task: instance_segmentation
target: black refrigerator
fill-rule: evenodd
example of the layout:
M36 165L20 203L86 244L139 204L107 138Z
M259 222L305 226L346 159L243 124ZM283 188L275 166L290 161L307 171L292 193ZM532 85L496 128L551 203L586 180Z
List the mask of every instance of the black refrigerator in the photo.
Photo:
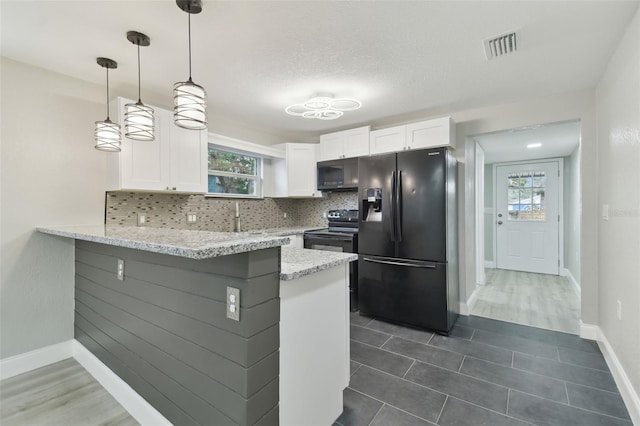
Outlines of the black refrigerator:
M447 148L436 148L359 158L359 237L358 284L360 313L375 317L448 334L458 316L459 297L458 282L456 189L457 162Z

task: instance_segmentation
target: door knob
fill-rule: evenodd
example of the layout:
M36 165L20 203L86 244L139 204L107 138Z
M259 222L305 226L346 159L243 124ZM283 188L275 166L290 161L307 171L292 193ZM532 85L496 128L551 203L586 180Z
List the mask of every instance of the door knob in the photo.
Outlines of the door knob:
M502 218L500 217L504 216L500 213L499 215L498 213L498 217Z
M504 223L501 221L496 222L499 224L497 225L501 225Z

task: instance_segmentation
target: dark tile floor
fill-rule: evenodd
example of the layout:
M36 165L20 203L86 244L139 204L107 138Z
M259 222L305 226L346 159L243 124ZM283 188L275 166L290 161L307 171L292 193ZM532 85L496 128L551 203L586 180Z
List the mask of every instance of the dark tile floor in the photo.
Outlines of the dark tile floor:
M512 425L632 425L628 413L597 344L574 335L503 322L474 316L460 317L449 337L400 326L351 313L351 381L344 394L344 410L335 425L354 426L485 425L489 426Z

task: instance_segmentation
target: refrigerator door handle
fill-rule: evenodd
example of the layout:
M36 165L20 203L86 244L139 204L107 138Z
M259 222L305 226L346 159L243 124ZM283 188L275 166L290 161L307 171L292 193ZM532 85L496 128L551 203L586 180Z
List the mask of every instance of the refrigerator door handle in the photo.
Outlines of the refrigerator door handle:
M396 241L396 208L395 201L396 179L396 171L393 171L391 178L392 179L391 186L391 190L389 199L390 207L389 211L391 212L391 241Z
M409 267L420 268L432 269L436 269L436 265L426 264L420 264L408 263L376 259L364 257L363 260L367 262L378 263L383 264L403 266Z
M401 185L402 177L402 171L397 171L396 185L395 192L395 219L396 228L395 232L397 241L402 241L402 196L401 191L402 187Z

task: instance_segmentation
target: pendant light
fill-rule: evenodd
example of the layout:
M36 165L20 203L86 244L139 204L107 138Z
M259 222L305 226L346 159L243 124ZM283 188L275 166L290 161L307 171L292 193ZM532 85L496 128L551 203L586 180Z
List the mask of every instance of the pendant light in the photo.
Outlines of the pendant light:
M205 129L207 125L206 110L206 92L203 87L194 83L191 77L191 31L190 20L191 14L199 14L202 10L202 0L176 0L178 7L188 14L189 42L189 79L184 82L179 82L174 85L174 123L179 126L188 129L200 130Z
M142 103L140 93L141 89L140 76L140 46L146 47L150 45L150 38L144 34L134 31L128 31L127 38L132 44L137 45L138 71L138 101L135 103L129 103L125 105L125 116L124 120L125 126L125 136L130 139L140 141L154 141L154 110L150 107Z
M106 102L107 108L107 116L105 120L95 122L96 127L94 132L95 142L95 149L110 152L120 152L121 138L120 125L111 121L109 117L109 69L117 69L117 62L107 58L99 57L96 61L101 67L106 68L107 94Z

